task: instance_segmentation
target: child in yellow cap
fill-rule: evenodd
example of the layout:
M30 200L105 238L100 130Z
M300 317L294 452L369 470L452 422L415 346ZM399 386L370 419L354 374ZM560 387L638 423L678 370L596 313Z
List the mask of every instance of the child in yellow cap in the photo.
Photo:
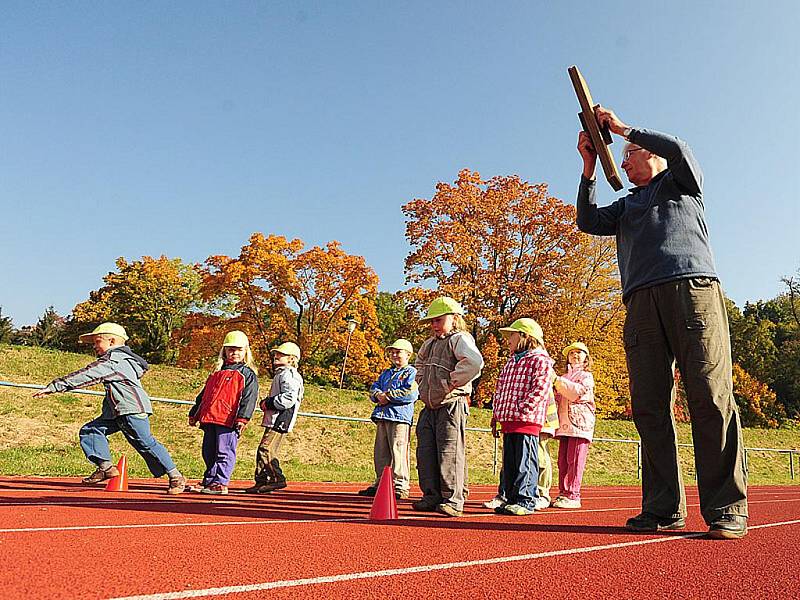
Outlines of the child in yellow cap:
M556 508L581 508L580 493L582 478L591 441L593 437L595 422L594 380L591 370L592 363L588 348L583 342L575 342L563 349L563 354L567 359L567 374L555 379L556 399L558 405L559 425L556 436L559 440L558 465L559 471L559 495L553 502L552 506Z
M100 325L91 332L80 336L79 342L93 345L97 360L79 370L54 380L44 389L34 394L36 398L52 393L62 392L102 383L105 389L101 415L83 426L79 432L80 444L88 460L95 464L96 470L81 481L87 484L95 484L119 475L118 468L112 464L108 436L121 431L127 440L142 457L154 477L160 477L167 473L169 480L168 494L178 494L185 490L186 480L176 466L165 447L151 434L149 418L153 413L151 400L139 381L149 367L146 361L131 350L126 344L128 336L123 326L109 322Z
M373 484L357 493L363 496L375 496L382 472L386 466L392 466L396 498L401 499L409 498L409 450L410 430L414 414L414 404L419 395L416 379L417 369L407 363L413 353L413 346L408 340L399 339L385 349L392 366L384 370L370 389L370 398L376 404L371 417L376 424L376 434L374 446L374 465L376 478Z
M271 350L273 360L274 374L268 398L261 400L261 407L264 412L262 424L265 429L257 451L254 478L256 483L245 491L249 493L267 493L287 487L287 482L278 459L280 447L287 434L291 432L296 421L304 393L303 379L298 370L300 358L300 348L292 342L286 342Z
M421 346L414 364L418 372L419 396L424 405L416 427L418 444L416 453L419 483L424 497L411 505L417 511L434 511L452 517L462 516L465 497L467 464L466 459L466 425L473 380L480 375L484 362L472 336L468 333L461 306L454 298L440 297L433 301L421 321L430 323L432 335Z
M231 331L226 334L214 371L209 376L204 387L198 395L194 406L189 413L189 426L199 425L203 432L202 454L206 469L200 486L190 489L206 494L227 494L230 480L235 466L238 441L242 431L252 416L258 399L258 372L246 333L239 331Z
M495 512L523 516L532 515L541 505L539 501L538 482L540 477L539 460L540 442L539 438L546 421L547 407L552 399L553 361L545 350L542 329L534 319L520 318L500 331L506 340L510 355L498 378L493 399L492 427L499 422L503 435L503 464L500 488L507 504L495 507Z

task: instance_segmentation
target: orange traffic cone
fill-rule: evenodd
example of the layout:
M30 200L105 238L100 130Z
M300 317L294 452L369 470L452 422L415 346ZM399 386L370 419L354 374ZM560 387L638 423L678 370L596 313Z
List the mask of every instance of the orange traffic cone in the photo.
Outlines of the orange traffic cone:
M396 501L392 470L390 466L386 466L383 471L381 477L370 513L369 518L373 520L389 520L398 519L398 510Z
M108 491L118 492L123 491L128 491L128 479L126 458L123 454L119 460L117 467L119 475L110 479L107 484L105 490Z

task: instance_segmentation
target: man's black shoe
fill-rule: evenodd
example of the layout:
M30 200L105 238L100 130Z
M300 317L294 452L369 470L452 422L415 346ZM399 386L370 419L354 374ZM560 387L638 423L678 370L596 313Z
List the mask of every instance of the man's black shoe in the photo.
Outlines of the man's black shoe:
M747 532L747 518L743 516L730 514L724 514L711 522L708 533L708 537L714 539L739 539L745 536Z
M661 531L676 530L685 528L685 519L681 517L674 518L672 517L662 517L646 512L642 513L627 520L625 527L631 531L646 533L653 533Z

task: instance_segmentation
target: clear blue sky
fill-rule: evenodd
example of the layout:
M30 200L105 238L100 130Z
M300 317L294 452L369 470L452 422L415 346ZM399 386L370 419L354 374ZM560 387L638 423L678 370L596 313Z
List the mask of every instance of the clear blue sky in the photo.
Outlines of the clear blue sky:
M166 255L199 262L212 254L236 254L254 230L302 238L309 246L339 239L348 252L363 255L381 278L381 289L392 291L403 287L403 262L408 250L400 205L416 197L431 197L437 181L453 181L461 167L477 170L485 177L516 173L528 181L549 183L552 194L572 204L581 167L576 148L578 107L565 69L578 64L597 99L632 124L673 133L690 142L705 172L707 217L721 280L736 303L774 297L782 288L779 279L800 269L800 213L795 195L800 121L800 1L765 2L629 2L222 2L49 3L5 0L0 6L0 199L3 247L0 253L0 307L18 326L34 322L51 303L63 315L98 287L118 256ZM618 196L603 182L599 203L608 204Z

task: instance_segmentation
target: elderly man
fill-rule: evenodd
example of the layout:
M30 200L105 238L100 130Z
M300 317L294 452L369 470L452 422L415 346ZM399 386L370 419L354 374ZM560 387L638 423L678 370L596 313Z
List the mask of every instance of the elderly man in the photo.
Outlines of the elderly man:
M677 363L685 388L692 426L701 513L709 528L709 538L734 539L743 537L747 530L746 476L739 414L732 393L730 340L724 298L717 277L704 216L702 173L688 145L675 137L649 130L629 127L610 110L597 107L598 123L627 140L621 165L633 187L627 195L606 207L598 208L595 198L596 152L586 132L579 135L578 149L584 163L577 201L577 226L586 233L616 237L618 260L627 314L623 334L628 368L633 418L643 444L642 512L626 522L627 529L644 533L685 528L686 503L678 456L674 415L674 368Z

